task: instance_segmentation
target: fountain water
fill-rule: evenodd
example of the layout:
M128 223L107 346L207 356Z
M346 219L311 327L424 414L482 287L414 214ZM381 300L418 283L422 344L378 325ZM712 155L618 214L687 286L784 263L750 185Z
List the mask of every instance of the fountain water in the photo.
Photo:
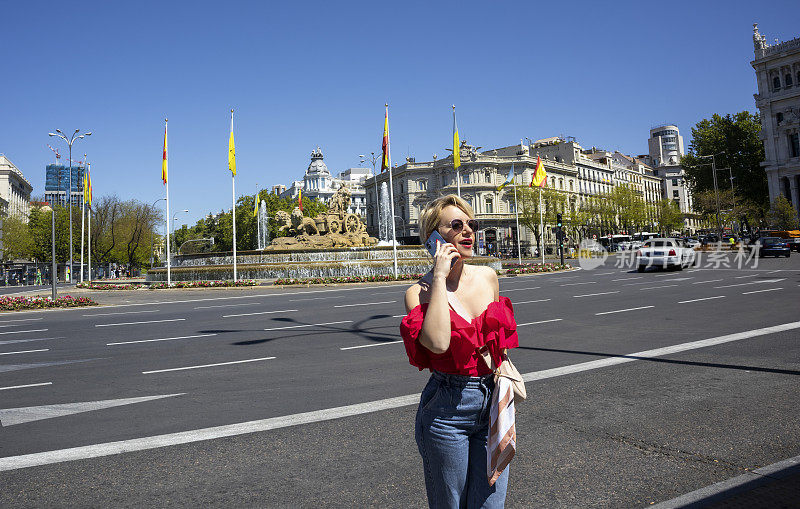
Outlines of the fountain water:
M391 210L387 183L383 182L381 185L380 196L380 213L379 236L379 240L388 242L391 236L390 216L392 215Z

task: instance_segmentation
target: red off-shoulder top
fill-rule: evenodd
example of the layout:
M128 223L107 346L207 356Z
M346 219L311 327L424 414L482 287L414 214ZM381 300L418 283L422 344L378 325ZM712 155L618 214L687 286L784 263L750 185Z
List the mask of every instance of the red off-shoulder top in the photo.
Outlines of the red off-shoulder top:
M501 350L518 347L518 339L511 301L507 298L501 296L498 301L492 302L483 313L469 322L450 308L451 341L449 349L441 354L435 354L420 344L419 337L428 304L421 304L410 311L401 321L400 330L410 364L421 369L433 369L445 373L475 376L483 376L491 372L477 351L484 345L488 345L489 351L496 366L501 364Z

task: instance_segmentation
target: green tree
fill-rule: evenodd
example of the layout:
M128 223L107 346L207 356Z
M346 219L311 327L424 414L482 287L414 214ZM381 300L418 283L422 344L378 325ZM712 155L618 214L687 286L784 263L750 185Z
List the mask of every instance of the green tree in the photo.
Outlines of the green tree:
M743 111L734 115L728 114L724 116L715 113L710 119L703 119L692 128L692 140L690 144L690 153L681 159L680 164L685 169L687 181L694 195L714 189L710 158L699 157L716 154L716 168L730 168L733 179L736 201L743 205L760 207L765 210L769 204L769 198L766 174L760 164L765 158L763 145L760 139L761 125L758 115ZM729 171L718 173L718 188L722 190L730 185L728 179Z
M3 260L28 259L33 258L33 254L34 244L30 229L27 223L17 216L10 216L2 219L2 254Z
M673 200L665 199L661 199L657 206L657 219L659 231L666 235L670 235L674 231L682 232L684 226L684 214L680 211L680 207Z
M798 229L798 221L797 212L787 198L780 193L772 203L768 217L770 226L775 229L782 230L793 230Z

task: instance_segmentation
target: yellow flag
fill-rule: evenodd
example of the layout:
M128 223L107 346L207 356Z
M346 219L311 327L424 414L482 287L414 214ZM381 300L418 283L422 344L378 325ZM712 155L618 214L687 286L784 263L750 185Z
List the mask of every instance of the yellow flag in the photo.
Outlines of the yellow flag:
M259 199L259 193L258 193L255 195L254 204L253 216L256 217L257 217L258 213Z
M453 153L454 169L459 168L461 164L460 159L460 143L456 120L455 110L455 106L453 106Z
M234 177L236 174L236 167L235 152L234 135L232 129L231 131L229 141L229 148L228 161L229 169Z
M545 187L547 179L547 175L541 159L537 155L537 165L530 186L531 187L537 186L538 187Z
M83 176L83 200L85 205L88 201L88 193L87 176L86 169L84 169Z
M167 141L167 126L165 120L165 128L164 141L162 155L162 178L163 184L167 185L168 178Z

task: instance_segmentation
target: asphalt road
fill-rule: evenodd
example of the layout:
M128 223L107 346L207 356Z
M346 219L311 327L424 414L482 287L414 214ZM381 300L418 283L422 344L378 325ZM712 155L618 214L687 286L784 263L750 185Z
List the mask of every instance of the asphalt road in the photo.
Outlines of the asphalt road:
M0 507L201 505L260 506L412 507L425 505L420 461L413 438L414 403L428 376L409 365L398 332L406 285L363 285L333 287L95 293L106 306L71 310L0 314ZM645 507L800 454L800 393L800 255L785 259L762 259L756 267L639 272L615 266L616 256L597 269L501 279L501 293L513 300L521 347L512 353L516 366L528 376L529 400L517 409L518 452L511 467L508 507Z

